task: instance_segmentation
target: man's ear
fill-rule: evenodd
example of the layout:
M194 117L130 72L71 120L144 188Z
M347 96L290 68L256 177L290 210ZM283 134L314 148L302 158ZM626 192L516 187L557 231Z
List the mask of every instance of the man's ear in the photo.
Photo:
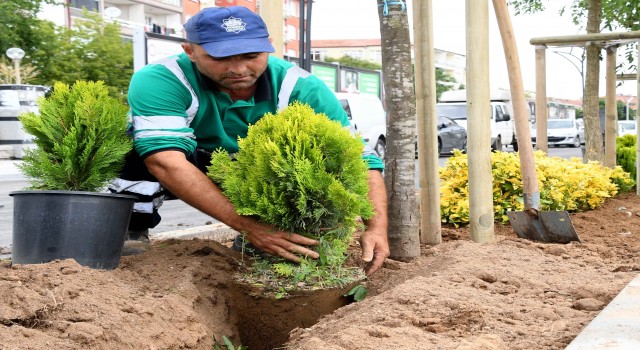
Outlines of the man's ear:
M181 43L181 46L183 50L192 61L193 61L194 49L191 43Z

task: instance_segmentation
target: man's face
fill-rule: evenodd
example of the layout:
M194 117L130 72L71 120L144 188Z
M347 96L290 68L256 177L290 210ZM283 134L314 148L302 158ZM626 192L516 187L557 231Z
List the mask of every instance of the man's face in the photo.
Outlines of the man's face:
M229 91L246 89L254 85L259 76L263 74L267 67L268 53L250 53L226 57L218 58L210 56L200 45L192 44L183 44L184 49L191 61L195 63L199 71L216 83L222 91Z

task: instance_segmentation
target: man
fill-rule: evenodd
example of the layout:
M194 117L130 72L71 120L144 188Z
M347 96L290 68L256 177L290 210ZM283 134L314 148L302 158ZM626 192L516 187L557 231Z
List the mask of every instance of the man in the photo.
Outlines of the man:
M233 206L217 186L205 175L211 151L221 147L232 154L238 151L237 138L246 136L248 127L267 113L274 113L296 100L308 104L318 113L323 113L347 126L349 122L339 102L322 81L288 62L268 56L273 50L265 24L259 16L244 7L206 8L195 15L184 25L188 42L181 45L185 53L148 65L133 75L129 92L135 152L129 155L126 166L121 175L110 187L113 192L138 194L140 201L135 207L130 226L130 239L148 240L148 229L160 223L157 211L163 195L167 192L245 235L258 250L298 262L300 256L318 257L318 253L308 248L319 242L294 233L283 232L250 217L238 215ZM374 205L376 215L366 222L367 229L361 236L362 258L367 264L366 272L370 275L380 267L388 255L386 193L382 176L383 163L371 152L362 155L370 165L370 199Z

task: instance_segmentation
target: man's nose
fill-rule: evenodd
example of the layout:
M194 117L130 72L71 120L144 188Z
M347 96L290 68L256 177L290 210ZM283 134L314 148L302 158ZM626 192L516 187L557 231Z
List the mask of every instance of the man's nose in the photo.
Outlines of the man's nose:
M235 74L243 74L246 70L246 60L238 58L233 58L228 61L228 71Z

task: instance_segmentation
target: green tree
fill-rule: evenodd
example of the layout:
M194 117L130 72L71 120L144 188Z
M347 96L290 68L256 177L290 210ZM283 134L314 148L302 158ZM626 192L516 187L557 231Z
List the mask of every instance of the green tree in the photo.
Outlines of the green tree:
M50 85L57 81L72 85L76 80L99 81L104 81L113 96L118 96L124 99L133 70L133 54L131 42L126 42L119 34L120 28L117 23L106 23L98 14L90 13L85 11L83 20L76 20L73 28L57 27L56 32L56 38L52 38L58 50L55 56L51 58L46 66L40 66L41 72L39 78L42 84Z
M24 50L26 54L22 61L24 65L32 64L35 68L36 72L42 67L46 66L50 58L54 57L57 49L55 45L51 45L56 41L55 32L53 23L37 18L37 14L41 9L43 4L52 3L53 0L6 0L0 2L0 45L0 54L4 55L7 49L11 47L18 47ZM40 83L25 76L24 83Z
M96 81L101 80L108 86L112 95L124 99L133 70L133 58L132 45L120 36L118 23L106 23L99 14L84 12L84 19L75 19L73 28L59 27L48 21L38 19L37 14L42 8L42 4L53 3L55 0L5 0L0 3L0 49L3 54L9 47L21 47L26 53L22 64L34 66L36 74L23 82L52 86L58 81L71 85L78 80Z
M627 108L627 106L625 102L618 100L616 102L617 115L617 119L620 120L626 120ZM605 99L600 98L602 99L599 99L599 108L600 110L604 110L605 106ZM629 119L635 120L635 110L631 108L630 107L629 114Z
M40 11L42 4L48 2L44 0L5 0L0 3L0 34L0 48L3 54L9 47L19 47L26 51L40 44L38 37L38 33L37 22L41 22L36 15Z
M455 89L464 89L464 85L460 84L453 76L444 70L440 68L436 68L436 97L438 100L443 92Z

